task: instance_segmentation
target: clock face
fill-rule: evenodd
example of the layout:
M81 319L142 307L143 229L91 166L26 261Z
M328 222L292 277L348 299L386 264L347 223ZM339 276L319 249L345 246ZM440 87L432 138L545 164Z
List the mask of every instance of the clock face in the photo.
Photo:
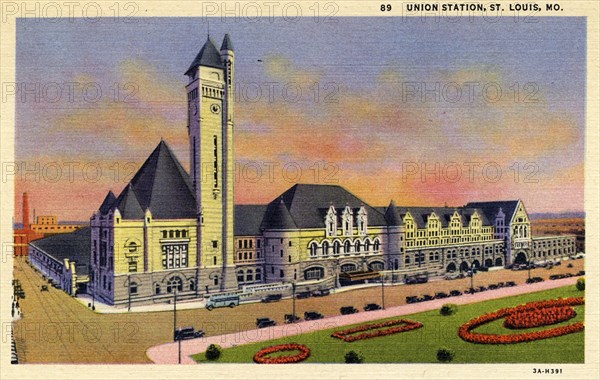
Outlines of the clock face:
M212 113L218 114L220 111L221 107L218 104L214 103L216 104L212 104L210 108Z

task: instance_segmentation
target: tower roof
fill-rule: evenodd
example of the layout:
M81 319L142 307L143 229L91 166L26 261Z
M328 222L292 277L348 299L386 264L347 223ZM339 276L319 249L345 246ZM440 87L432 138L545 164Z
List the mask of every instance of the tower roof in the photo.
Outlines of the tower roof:
M113 192L109 191L101 205L99 209L100 213L104 215L109 211L116 200L117 199Z
M205 66L219 68L223 69L223 65L220 54L212 40L209 37L200 51L197 55L188 69L185 73L185 75L189 75L199 66Z
M234 51L234 48L231 40L229 34L225 34L222 44L220 49L221 51L226 50Z
M292 217L286 205L282 198L278 202L276 201L272 202L268 207L261 228L266 229L283 229L285 230L294 229L298 228Z
M124 219L136 219L143 218L143 212L149 209L155 219L186 219L197 218L197 207L193 188L188 174L183 168L167 144L162 140L141 167L113 205L112 208L118 207Z
M385 218L389 226L401 226L402 224L402 219L396 206L395 202L392 200L390 204L385 213Z

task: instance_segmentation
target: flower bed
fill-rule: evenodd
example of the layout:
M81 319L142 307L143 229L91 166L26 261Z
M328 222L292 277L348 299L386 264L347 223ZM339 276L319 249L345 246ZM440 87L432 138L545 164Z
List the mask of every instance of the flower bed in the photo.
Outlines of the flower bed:
M400 320L394 320L373 324L367 324L345 330L335 332L330 336L349 342L377 337L390 335L409 331L423 327L423 325L419 322L402 319ZM370 330L376 330L371 332L367 332ZM386 329L382 328L390 327Z
M503 326L512 329L520 329L531 328L555 324L569 320L575 317L577 314L573 308L569 306L564 306L560 307L550 307L538 309L532 311L514 312L508 315L505 320Z
M464 341L481 344L512 344L556 337L581 331L585 328L583 322L578 322L570 325L558 327L546 330L526 333L508 334L482 334L473 332L474 329L485 324L505 317L509 320L513 321L516 325L522 325L528 327L541 326L550 323L543 323L550 321L550 317L544 317L545 314L549 315L553 312L544 313L543 309L558 309L572 306L583 305L585 300L581 297L551 300L534 302L512 308L504 308L492 313L485 314L471 320L460 327L457 333ZM558 320L552 323L558 323Z
M310 349L304 345L293 343L272 346L262 349L254 355L254 362L261 364L286 364L302 362L310 356ZM266 357L269 355L277 352L281 352L283 351L299 351L299 353L294 355L281 356L272 358Z

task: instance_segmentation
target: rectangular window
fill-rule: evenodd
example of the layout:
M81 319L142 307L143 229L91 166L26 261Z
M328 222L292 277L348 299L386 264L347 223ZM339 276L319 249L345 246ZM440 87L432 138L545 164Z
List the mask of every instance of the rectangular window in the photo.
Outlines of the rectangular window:
M214 188L218 188L219 184L218 183L218 148L217 135L213 136L213 147L214 155L213 170L214 184Z
M218 248L218 242L217 240L213 240L212 243L212 247L214 248Z
M188 259L188 243L178 243L176 244L165 244L161 246L162 254L162 264L164 269L178 268L187 267Z
M284 272L281 268L280 270L280 277L283 278L284 276Z
M128 271L131 273L137 272L137 261L133 260L131 261L129 261L128 267Z

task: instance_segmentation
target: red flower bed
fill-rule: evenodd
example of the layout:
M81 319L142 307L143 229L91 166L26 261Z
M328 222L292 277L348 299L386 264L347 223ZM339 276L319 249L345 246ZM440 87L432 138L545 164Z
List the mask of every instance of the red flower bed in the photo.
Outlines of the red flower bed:
M310 349L304 345L293 343L272 346L262 349L254 355L254 362L262 364L284 364L297 363L306 360L310 355ZM299 351L299 353L294 355L282 356L272 358L266 357L269 355L281 351Z
M566 321L574 318L577 314L573 308L569 306L564 306L560 307L550 307L538 309L532 311L514 312L508 315L504 322L504 327L512 329L517 329L532 328L542 326L550 325Z
M394 320L373 324L367 324L345 330L335 332L330 336L349 342L377 337L390 335L404 332L424 327L420 322L402 319L400 320ZM390 327L386 329L380 329L385 327ZM370 330L376 330L371 332L366 332ZM361 332L361 334L356 334Z
M471 320L459 328L458 335L464 340L468 342L483 344L509 344L533 341L543 339L551 338L581 331L585 328L583 322L579 322L569 325L546 330L527 333L507 334L508 335L496 334L483 334L471 332L476 328L490 322L517 314L525 316L523 320L517 323L523 325L529 324L539 326L543 325L543 320L548 320L543 315L542 309L570 307L584 304L584 300L581 296L575 298L559 299L534 302L512 308L504 308L492 313L485 314Z

